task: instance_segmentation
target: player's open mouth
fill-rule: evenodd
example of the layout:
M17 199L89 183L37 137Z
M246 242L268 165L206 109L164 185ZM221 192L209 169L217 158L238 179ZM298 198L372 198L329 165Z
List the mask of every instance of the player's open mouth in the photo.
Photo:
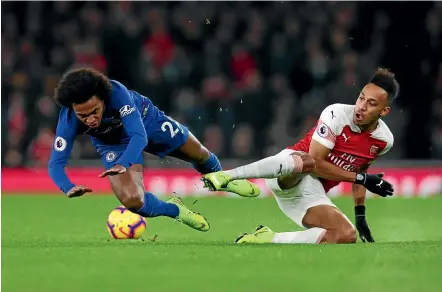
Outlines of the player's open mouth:
M362 121L363 120L363 116L359 113L355 113L355 120L358 121Z

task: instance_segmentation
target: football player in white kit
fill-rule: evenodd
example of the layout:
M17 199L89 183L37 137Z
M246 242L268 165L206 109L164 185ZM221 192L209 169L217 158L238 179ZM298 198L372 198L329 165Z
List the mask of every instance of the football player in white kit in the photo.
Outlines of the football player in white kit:
M283 150L275 155L250 164L226 171L222 171L204 175L203 180L208 188L213 191L222 190L225 185L238 179L265 178L267 185L272 192L281 210L291 219L306 230L293 232L275 232L266 226L258 226L254 233L243 233L235 243L286 243L290 244L303 243L355 243L357 239L356 228L362 241L374 242L365 217L365 199L366 189L383 197L390 196L394 193L393 186L382 178L384 174L368 174L367 170L377 157L389 151L393 145L393 136L386 124L380 119L389 113L391 104L399 95L399 85L392 72L387 69L379 68L368 83L363 88L354 105L333 104L324 109L315 127L298 143ZM353 182L353 197L355 205L356 229L351 222L331 201L327 195L328 191L341 182Z

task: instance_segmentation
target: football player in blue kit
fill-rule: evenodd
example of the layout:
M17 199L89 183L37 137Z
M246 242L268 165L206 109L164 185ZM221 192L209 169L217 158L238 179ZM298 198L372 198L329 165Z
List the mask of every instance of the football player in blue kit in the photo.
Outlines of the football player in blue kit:
M167 216L178 220L194 229L201 231L208 231L210 227L206 219L200 214L189 210L178 197L174 197L167 201L163 201L144 189L143 176L143 150L160 157L171 156L191 163L196 170L202 174L220 171L222 167L217 157L204 147L186 127L166 115L153 104L150 99L126 87L117 81L109 79L101 72L88 68L82 68L69 71L61 79L55 91L54 100L61 106L55 139L48 167L50 177L54 182L69 198L78 197L93 191L86 186L73 184L69 179L64 169L70 156L76 136L83 134L90 136L93 144L100 156L106 170L98 176L102 178L107 177L115 195L122 204L131 211L145 217ZM255 197L259 195L259 190L256 185L246 180L238 180L226 185L224 190L245 197Z

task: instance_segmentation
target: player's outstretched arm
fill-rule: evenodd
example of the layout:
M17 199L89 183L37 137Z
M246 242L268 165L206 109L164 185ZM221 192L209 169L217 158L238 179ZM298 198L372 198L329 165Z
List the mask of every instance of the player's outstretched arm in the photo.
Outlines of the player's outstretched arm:
M56 137L54 141L48 165L48 174L61 191L68 195L68 197L75 197L83 195L84 193L92 191L92 190L86 187L77 187L71 182L66 173L65 170L75 139L78 123L75 117L69 117L69 112L67 109L63 108L60 113L56 131Z
M56 136L53 147L48 165L48 171L49 175L52 180L63 193L67 194L75 186L70 180L67 175L65 171L65 167L67 163L72 147L67 146L68 142L65 137L60 136Z

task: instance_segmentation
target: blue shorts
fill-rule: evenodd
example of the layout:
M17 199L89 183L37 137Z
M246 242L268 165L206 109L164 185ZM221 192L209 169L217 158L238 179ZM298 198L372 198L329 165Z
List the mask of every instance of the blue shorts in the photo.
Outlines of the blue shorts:
M169 117L163 114L162 113L154 124L145 126L148 138L148 144L144 151L145 151L162 158L180 147L187 141L189 133L188 128ZM123 142L122 144L108 145L98 147L97 150L100 153L101 159L106 169L112 168L126 149L128 144ZM143 155L141 153L134 163L135 164L140 164L144 165Z

